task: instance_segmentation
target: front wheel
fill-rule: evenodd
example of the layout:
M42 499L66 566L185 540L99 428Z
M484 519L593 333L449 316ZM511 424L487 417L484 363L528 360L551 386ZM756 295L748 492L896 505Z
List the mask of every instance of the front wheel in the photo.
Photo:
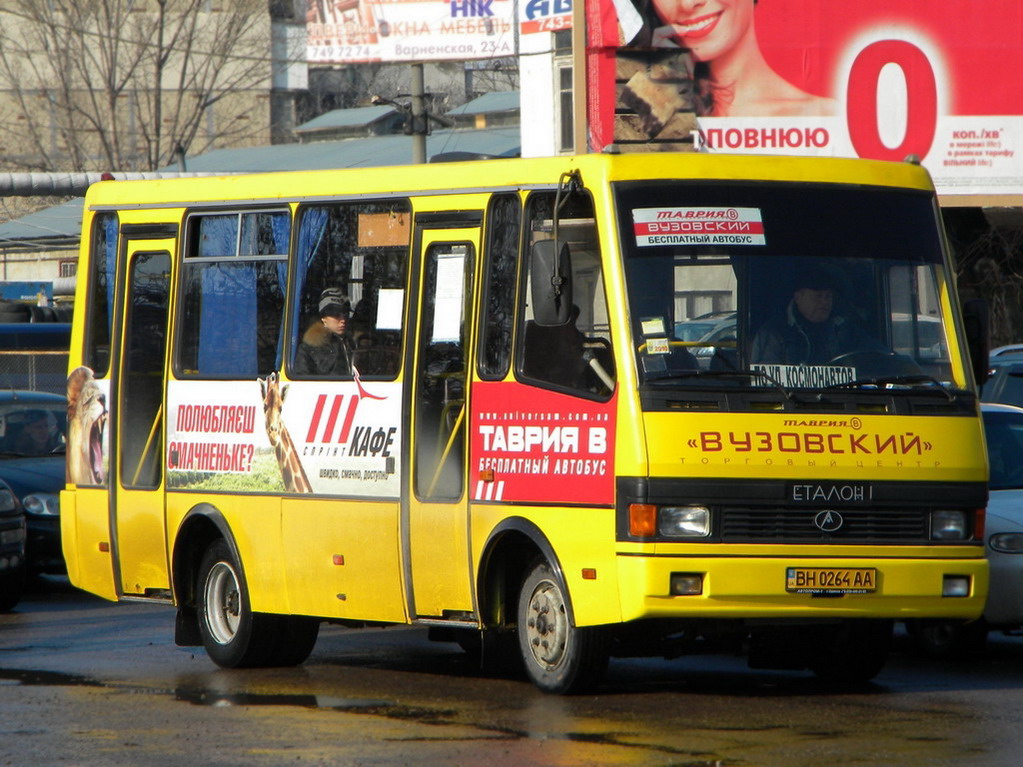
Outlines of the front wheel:
M200 564L197 580L197 592L200 633L206 652L217 665L228 668L251 667L265 665L274 647L273 616L254 614L251 610L249 598L240 575L240 566L224 539L217 539L207 549Z
M541 561L534 566L524 580L520 591L517 614L519 647L528 676L538 688L546 692L560 694L583 691L595 685L603 675L608 661L608 646L605 632L599 627L580 628L573 625L569 616L567 590L561 580L552 570L547 562Z

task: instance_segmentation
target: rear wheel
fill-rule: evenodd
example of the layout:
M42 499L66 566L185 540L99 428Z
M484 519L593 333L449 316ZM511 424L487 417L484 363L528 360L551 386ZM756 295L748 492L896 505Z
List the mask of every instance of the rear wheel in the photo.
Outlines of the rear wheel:
M219 666L230 668L249 667L265 665L275 647L274 617L251 612L249 598L240 575L240 567L229 547L223 539L218 539L207 548L199 567L197 583L199 626L203 644L210 658Z
M518 634L519 646L527 674L536 686L545 692L562 694L582 691L595 685L603 675L608 661L608 646L605 632L599 627L577 628L572 623L569 616L567 589L546 561L536 563L523 581L518 602Z
M279 666L291 666L298 665L305 661L313 650L318 637L320 623L317 619L295 616L274 616L278 626L273 648L267 661L266 665Z

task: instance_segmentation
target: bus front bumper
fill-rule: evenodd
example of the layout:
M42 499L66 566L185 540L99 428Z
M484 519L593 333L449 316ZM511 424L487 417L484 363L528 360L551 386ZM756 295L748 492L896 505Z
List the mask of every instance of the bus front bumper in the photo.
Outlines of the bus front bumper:
M640 554L620 554L617 561L623 621L657 618L703 618L734 619L781 618L977 618L982 613L988 589L988 564L982 557L921 558L769 556L648 556Z

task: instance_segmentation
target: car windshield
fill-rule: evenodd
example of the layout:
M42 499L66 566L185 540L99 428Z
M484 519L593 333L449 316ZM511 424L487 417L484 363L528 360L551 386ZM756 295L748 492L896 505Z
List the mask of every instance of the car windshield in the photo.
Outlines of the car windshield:
M900 190L769 183L666 182L659 184L620 183L615 187L633 337L642 382L654 386L732 386L872 390L912 386L946 390L965 387L964 372L954 371L949 353L950 333L941 311L949 288L931 195Z
M1018 412L985 410L983 414L990 472L989 485L990 490L999 490L1023 488L1023 411Z
M1001 356L990 356L989 379L979 387L981 401L1008 404L1018 406L1023 406L1023 358L1014 354Z
M64 452L65 446L66 418L66 406L58 399L51 402L15 402L0 406L0 452L7 455L38 456Z

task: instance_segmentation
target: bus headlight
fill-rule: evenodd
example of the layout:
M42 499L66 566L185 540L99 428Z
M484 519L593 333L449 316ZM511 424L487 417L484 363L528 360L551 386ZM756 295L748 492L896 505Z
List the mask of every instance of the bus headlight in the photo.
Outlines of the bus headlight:
M658 532L665 537L675 537L694 538L705 537L710 534L711 526L710 521L711 517L709 508L701 506L689 506L685 507L663 507L659 510L658 519Z
M943 510L933 512L931 516L931 540L965 540L967 536L967 520L966 515L963 511Z
M22 500L22 505L27 513L39 516L59 516L59 499L56 494L44 493L35 493L25 496Z

